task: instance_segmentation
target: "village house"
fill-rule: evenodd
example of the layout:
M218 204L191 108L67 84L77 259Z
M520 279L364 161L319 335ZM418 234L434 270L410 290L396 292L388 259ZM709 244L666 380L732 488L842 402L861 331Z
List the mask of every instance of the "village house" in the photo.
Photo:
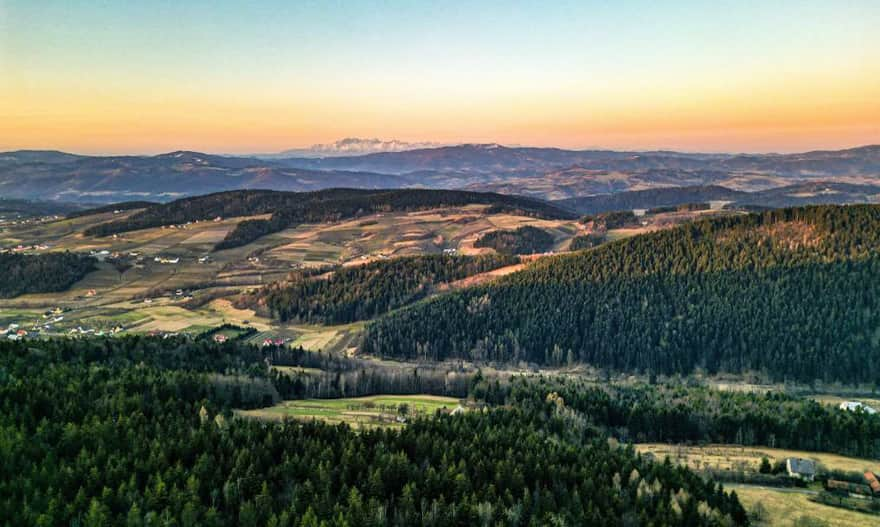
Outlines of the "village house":
M811 460L800 458L786 458L786 469L789 476L795 478L801 479L805 481L813 481L816 473L816 464Z
M872 492L876 495L880 495L880 482L876 476L872 471L866 471L864 474L865 481L871 489Z
M858 411L862 411L868 414L876 414L877 410L870 406L858 401L844 401L838 407L842 410L854 412Z

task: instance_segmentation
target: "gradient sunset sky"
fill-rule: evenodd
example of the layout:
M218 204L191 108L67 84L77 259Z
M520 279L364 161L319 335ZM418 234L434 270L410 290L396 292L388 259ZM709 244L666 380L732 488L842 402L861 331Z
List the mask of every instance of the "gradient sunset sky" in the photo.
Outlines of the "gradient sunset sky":
M776 1L386 2L55 1L41 0L0 0L0 150L25 148L56 149L84 153L153 153L181 149L231 153L270 152L353 136L447 143L478 142L578 148L651 149L664 148L692 151L796 151L880 143L880 0Z

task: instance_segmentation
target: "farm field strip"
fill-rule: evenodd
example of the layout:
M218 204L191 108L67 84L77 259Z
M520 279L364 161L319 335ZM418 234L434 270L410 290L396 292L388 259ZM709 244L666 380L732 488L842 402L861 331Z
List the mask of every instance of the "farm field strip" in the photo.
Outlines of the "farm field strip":
M795 457L814 460L829 470L862 471L868 469L880 473L880 461L825 453L772 448L760 446L716 445L693 446L658 443L639 443L634 445L637 451L643 454L649 453L661 460L668 456L671 461L699 470L703 468L757 470L764 456L772 463L791 457Z
M397 418L403 405L408 409L403 417L410 418L416 415L427 415L444 408L451 411L459 405L460 401L456 398L426 395L377 395L354 398L288 400L271 407L252 410L237 410L236 414L245 417L277 420L286 418L307 419L317 419L332 423L346 423L358 428L382 427L389 426L395 427L404 425Z

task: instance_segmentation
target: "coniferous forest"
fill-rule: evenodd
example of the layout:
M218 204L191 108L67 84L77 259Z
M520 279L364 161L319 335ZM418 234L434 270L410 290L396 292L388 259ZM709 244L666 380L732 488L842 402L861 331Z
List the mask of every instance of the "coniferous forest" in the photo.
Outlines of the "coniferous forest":
M511 231L493 231L484 235L473 244L477 248L491 248L502 254L530 254L546 252L552 248L554 240L552 235L543 229L526 225Z
M529 361L554 365L582 362L618 370L663 373L688 373L700 368L710 372L759 371L777 379L876 382L880 376L880 257L880 206L818 206L707 220L608 244L593 249L544 260L498 281L423 302L391 313L368 326L364 346L365 351L386 356L430 360L453 358L495 361Z
M54 252L33 255L6 253L0 253L0 298L12 297L27 293L41 293L63 291L95 269L95 259L89 256L66 252Z
M518 263L518 258L508 255L489 254L477 256L435 255L396 258L378 261L363 265L338 268L328 278L316 277L310 272L294 272L284 281L259 290L253 298L246 299L246 303L259 305L264 302L271 315L283 321L295 320L331 324L341 324L371 318L423 298L454 281L509 265Z
M298 526L389 525L533 525L564 524L745 525L748 520L735 495L681 467L648 461L607 441L601 432L569 415L560 401L538 398L511 408L419 419L400 430L355 431L347 427L289 421L275 424L235 418L210 382L211 371L238 372L256 379L266 374L264 350L177 339L126 338L109 340L59 340L48 342L0 343L0 463L5 477L0 481L0 515L8 525L244 525Z

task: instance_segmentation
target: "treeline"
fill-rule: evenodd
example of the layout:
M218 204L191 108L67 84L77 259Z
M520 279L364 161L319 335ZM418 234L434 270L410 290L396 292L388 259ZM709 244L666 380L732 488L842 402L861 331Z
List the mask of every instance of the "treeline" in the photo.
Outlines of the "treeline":
M474 247L483 248L491 248L502 254L529 254L542 253L552 249L554 241L553 236L545 230L531 226L522 226L512 231L493 231L485 234L475 241Z
M317 423L268 423L235 418L214 399L204 373L168 367L163 357L177 355L181 342L151 340L136 343L144 360L133 364L131 355L120 357L98 349L110 341L81 341L14 343L0 342L0 462L0 516L10 525L146 526L151 525L257 526L288 527L411 525L747 525L746 514L735 495L679 466L650 463L629 449L613 447L593 430L574 427L550 405L419 419L400 430L359 431ZM208 344L187 350L200 365L225 354Z
M436 360L450 357L481 361L528 361L556 365L581 362L618 370L685 374L699 367L711 372L761 371L776 379L876 382L880 379L880 346L875 329L880 326L880 258L875 256L880 245L880 206L827 207L823 206L709 220L608 244L594 250L541 260L525 270L486 285L475 287L394 312L367 326L364 351L386 356Z
M574 378L550 377L519 377L508 383L500 384L490 378L476 378L472 386L472 395L492 403L519 406L543 403L548 393L556 393L563 399L566 407L575 410L578 416L612 436L627 442L719 443L825 452L874 459L880 458L880 415L840 410L835 406L823 405L813 400L774 392L752 393L722 391L703 386L690 386L683 384L633 384L597 383Z
M639 220L633 211L629 210L625 211L618 211L606 212L593 215L585 215L579 220L584 223L594 222L597 228L602 229L617 229L637 225Z
M28 293L43 293L64 291L87 274L96 269L96 260L90 256L68 252L51 252L31 255L27 254L0 253L0 298L9 298Z
M595 247L604 243L606 239L604 235L593 233L582 235L578 235L572 238L569 248L572 251L587 249Z
M242 302L259 308L264 305L271 315L283 321L299 321L330 324L338 324L368 319L423 298L454 281L519 262L515 256L493 254L476 256L434 255L394 258L356 266L339 267L328 278L316 277L309 271L291 273L286 281L270 285L245 298Z
M240 246L251 242L262 236L303 223L320 223L345 219L382 212L393 212L475 204L491 205L500 211L507 210L547 218L571 218L571 213L536 199L498 194L448 190L405 189L391 190L330 189L312 192L285 192L254 190L231 191L183 199L153 206L126 219L98 225L86 230L85 235L104 236L134 230L211 219L218 217L238 217L271 214L270 219L255 219L242 221L214 249L219 250Z

